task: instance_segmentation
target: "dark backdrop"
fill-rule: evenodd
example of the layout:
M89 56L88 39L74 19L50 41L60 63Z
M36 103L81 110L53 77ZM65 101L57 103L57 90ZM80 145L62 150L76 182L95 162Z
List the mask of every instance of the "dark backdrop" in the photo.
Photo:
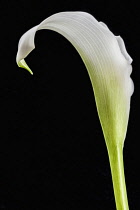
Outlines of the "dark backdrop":
M39 210L43 209L86 210L90 210L115 209L115 204L107 152L101 128L97 114L93 92L87 71L79 55L69 42L60 35L54 32L45 30L37 32L35 41L36 43L36 49L30 54L26 60L34 73L33 77L26 71L17 67L15 60L16 56L18 41L23 33L49 16L57 12L66 11L83 11L91 13L97 19L106 23L115 35L121 35L125 42L127 49L133 60L133 71L132 76L135 86L135 91L132 99L130 116L128 130L124 150L124 155L125 171L130 209L139 209L140 188L139 143L139 110L140 72L139 53L140 45L139 38L140 34L139 27L140 20L139 13L140 8L136 2L132 1L111 1L113 2L95 0L91 1L83 0L48 1L46 0L32 1L18 0L12 1L5 0L0 4L1 43L0 62L1 74L0 78L1 90L0 94L1 104L1 109L0 169L0 209L12 209L17 210L32 209Z

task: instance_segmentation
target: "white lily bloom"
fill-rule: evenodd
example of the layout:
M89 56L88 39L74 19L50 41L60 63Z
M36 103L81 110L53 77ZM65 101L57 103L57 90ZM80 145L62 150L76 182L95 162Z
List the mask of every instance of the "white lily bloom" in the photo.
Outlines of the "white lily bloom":
M132 69L131 62L132 64L132 59L127 52L122 38L113 34L104 23L98 21L90 14L83 12L60 12L49 17L42 22L25 33L21 38L19 42L18 51L16 60L18 65L28 70L32 75L32 72L23 59L35 48L34 42L36 30L47 29L55 31L59 33L69 40L76 49L80 55L88 71L93 88L98 112L104 135L108 151L112 175L117 210L128 210L127 197L124 176L122 151L127 129L130 107L130 99L134 89L132 80L131 80L130 76Z
M35 47L34 41L36 32L38 30L45 29L49 29L57 32L61 34L70 41L75 48L76 48L85 64L89 74L93 87L99 116L103 130L106 141L110 143L115 140L119 142L125 139L126 132L129 114L130 104L130 98L133 92L133 84L130 76L132 69L131 64L132 60L126 51L124 43L121 37L119 36L116 37L108 28L104 23L98 21L91 15L87 13L83 12L62 12L53 15L49 17L42 22L25 33L21 38L19 42L18 51L16 60L18 65L26 69L32 73L32 72L25 62L24 59Z

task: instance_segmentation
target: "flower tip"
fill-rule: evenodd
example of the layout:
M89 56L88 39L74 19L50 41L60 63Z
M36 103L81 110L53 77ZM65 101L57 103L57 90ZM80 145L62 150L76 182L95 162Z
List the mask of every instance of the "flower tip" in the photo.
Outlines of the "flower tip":
M32 75L33 75L33 72L32 71L26 63L24 59L23 59L18 62L18 66L25 69Z

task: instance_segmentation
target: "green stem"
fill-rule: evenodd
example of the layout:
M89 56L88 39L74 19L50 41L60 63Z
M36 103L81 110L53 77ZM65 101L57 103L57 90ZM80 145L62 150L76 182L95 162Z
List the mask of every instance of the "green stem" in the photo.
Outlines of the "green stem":
M123 150L121 145L118 145L113 148L109 149L108 147L108 152L109 156L111 171L113 184L114 192L115 197L116 205L117 210L129 210L128 203L126 188L125 181L124 169L123 160Z

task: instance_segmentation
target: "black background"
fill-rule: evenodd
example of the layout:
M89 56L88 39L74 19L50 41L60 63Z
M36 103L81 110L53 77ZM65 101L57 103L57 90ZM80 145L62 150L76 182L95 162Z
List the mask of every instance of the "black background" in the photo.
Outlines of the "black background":
M1 104L1 117L0 164L0 209L13 209L17 210L28 209L42 210L40 209L90 210L115 209L115 204L109 165L106 147L96 109L93 92L87 71L79 55L69 42L60 35L54 32L45 30L37 32L35 41L36 45L36 49L25 59L35 74L32 76L26 71L17 67L15 60L17 51L18 41L22 34L32 27L36 25L49 16L57 12L66 11L83 11L91 13L98 20L105 22L115 35L121 35L125 42L127 49L133 60L133 71L132 76L135 87L135 91L132 97L131 109L127 135L124 150L124 155L125 171L129 203L130 209L139 209L140 203L140 196L139 133L139 111L140 69L139 54L140 44L139 40L140 34L139 28L140 22L139 12L140 8L135 1L111 1L97 1L77 0L53 1L41 0L37 1L25 0L12 1L4 0L0 6L1 41L0 52L0 80L1 90L0 94Z

